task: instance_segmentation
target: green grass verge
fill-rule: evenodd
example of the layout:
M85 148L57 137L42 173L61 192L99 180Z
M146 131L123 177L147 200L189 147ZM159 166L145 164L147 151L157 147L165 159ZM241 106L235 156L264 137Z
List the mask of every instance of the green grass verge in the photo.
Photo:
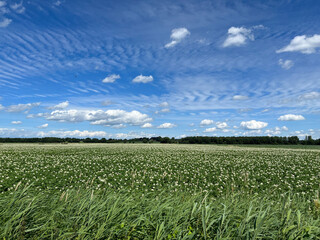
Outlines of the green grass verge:
M101 191L97 192L88 189L67 191L62 193L54 192L46 192L36 193L30 188L24 188L2 196L0 200L0 239L320 239L320 202L311 198L287 194L274 198L268 198L268 196L232 195L214 198L201 194L192 195L181 192L173 194L164 193L133 194L122 192Z

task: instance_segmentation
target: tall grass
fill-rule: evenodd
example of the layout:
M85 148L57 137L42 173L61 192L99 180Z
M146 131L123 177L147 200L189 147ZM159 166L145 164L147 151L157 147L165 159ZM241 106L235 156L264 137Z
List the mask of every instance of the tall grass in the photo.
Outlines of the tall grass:
M87 189L66 191L62 193L54 192L46 192L36 193L30 188L21 188L0 198L0 239L320 239L320 209L318 200L310 199L306 197L285 195L277 198L261 197L246 195L228 195L216 199L200 193L193 196L182 192L171 194L164 192L133 195L125 192L97 191Z

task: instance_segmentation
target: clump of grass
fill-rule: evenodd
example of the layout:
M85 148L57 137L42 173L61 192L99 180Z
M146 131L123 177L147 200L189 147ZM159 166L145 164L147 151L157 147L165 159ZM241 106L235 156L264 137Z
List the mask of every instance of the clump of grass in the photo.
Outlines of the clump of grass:
M53 192L46 192L36 193L30 188L19 187L16 191L0 198L0 239L7 239L320 239L320 215L312 198L297 196L292 197L288 194L274 198L245 195L226 195L215 199L202 193L192 195L181 192L170 194L166 192L159 193L135 194L123 192L95 191L91 189L71 190L63 193Z

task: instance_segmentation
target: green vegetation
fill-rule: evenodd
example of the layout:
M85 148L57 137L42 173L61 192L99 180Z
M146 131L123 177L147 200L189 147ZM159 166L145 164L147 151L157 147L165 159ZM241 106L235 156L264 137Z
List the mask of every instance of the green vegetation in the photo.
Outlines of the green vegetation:
M21 144L1 144L0 149L0 239L320 239L320 203L319 199L320 165L320 151L316 149L303 149L275 148L199 145L121 144L69 144L65 145Z
M237 137L233 136L229 137L219 137L197 136L186 137L179 139L158 136L149 138L143 137L144 138L123 139L87 138L83 139L75 138L59 138L55 137L33 138L0 138L0 143L157 143L174 144L178 143L183 144L244 144L251 145L255 144L282 145L320 145L320 139L314 139L310 136L306 136L305 139L300 140L297 136L284 137L274 136L253 136Z

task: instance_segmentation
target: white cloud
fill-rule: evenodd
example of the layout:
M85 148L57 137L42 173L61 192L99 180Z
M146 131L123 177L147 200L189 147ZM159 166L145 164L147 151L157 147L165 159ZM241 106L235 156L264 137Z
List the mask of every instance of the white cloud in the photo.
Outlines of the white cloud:
M120 75L114 74L107 76L106 78L101 81L104 83L112 83L116 81L118 79L120 79Z
M149 75L151 76L146 76L140 75L136 77L132 80L132 82L137 83L145 83L152 82L153 80L153 76Z
M171 123L164 123L160 125L156 128L162 129L166 129L176 127L176 125Z
M125 139L138 138L147 137L149 138L155 136L155 134L146 133L142 132L130 132L128 133L118 133L113 136L114 137L118 139Z
M283 115L278 118L279 121L294 121L305 120L305 118L301 115L289 114L285 114L287 115Z
M38 126L38 128L43 129L48 127L48 123Z
M159 104L159 107L164 108L165 108L169 107L169 103L167 102L163 102Z
M64 109L68 107L69 106L69 102L67 101L63 102L62 102L54 106L47 108L50 109L55 110L60 109Z
M0 111L4 109L5 109L3 105L1 103L0 105Z
M13 121L10 123L17 125L22 124L22 122L20 121Z
M203 131L205 133L209 133L214 132L218 129L215 127L211 128L208 128Z
M110 126L115 129L119 129L126 128L126 125L122 124L119 124L115 125Z
M0 1L0 8L5 6L6 4L6 2L4 1Z
M58 0L59 1L54 2L55 7L56 6L60 6L62 3L62 2Z
M266 127L267 125L268 127L268 123L260 121L252 120L250 121L242 121L240 125L241 128L251 130L258 130Z
M141 128L151 128L154 126L150 123L146 123L142 125Z
M240 46L246 44L246 43L248 39L252 41L254 40L254 36L251 29L249 29L242 27L232 27L228 29L228 35L226 39L223 44L223 47L236 46Z
M320 35L315 34L314 36L308 37L306 35L298 36L294 37L291 41L290 44L286 46L281 49L276 51L277 53L288 52L300 52L306 54L316 53L316 48L319 48L320 46Z
M299 96L299 100L309 100L320 99L320 92L309 92L311 93L306 93L302 95Z
M102 131L89 131L85 130L83 131L76 130L72 131L54 131L44 132L40 132L36 135L39 137L58 137L63 138L67 137L82 138L90 137L91 138L98 138L107 137L108 135L106 132Z
M287 70L293 67L294 65L293 61L289 60L287 60L279 59L279 63L278 61L279 64L282 68Z
M24 8L23 3L22 1L19 3L15 3L11 5L10 4L11 9L12 9L16 12L20 14L22 14L25 10L25 6Z
M51 120L63 122L80 122L87 121L91 122L91 124L95 125L99 125L112 126L122 124L138 125L142 125L145 123L152 121L152 118L148 117L148 115L140 113L139 111L135 111L127 112L123 110L109 110L105 111L101 110L78 110L73 109L69 110L56 110L48 114L43 115L47 120Z
M40 102L36 102L38 103L30 103L24 104L12 105L8 107L6 111L9 112L17 112L28 111L35 107L38 107L40 104Z
M282 129L280 130L286 131L290 130L285 126L284 126L280 128Z
M214 121L209 119L205 119L200 122L200 126L206 126L214 124Z
M190 32L185 28L175 28L177 29L173 29L170 37L172 41L171 42L166 44L165 47L165 48L169 48L173 47L179 43L185 38L189 35L190 35Z
M218 129L223 129L229 126L228 125L226 122L217 122L216 125Z
M163 108L165 109L161 109L160 112L162 113L166 113L170 112L170 109L168 108Z
M0 22L0 27L3 28L7 27L8 26L9 26L12 21L11 19L5 18Z
M0 136L3 137L28 137L28 133L23 129L17 129L11 128L13 129L4 128L0 128Z
M234 95L232 99L235 100L246 100L250 98L248 96L240 95L235 95L235 97Z
M104 106L107 106L112 104L114 103L110 100L106 100L100 103Z

